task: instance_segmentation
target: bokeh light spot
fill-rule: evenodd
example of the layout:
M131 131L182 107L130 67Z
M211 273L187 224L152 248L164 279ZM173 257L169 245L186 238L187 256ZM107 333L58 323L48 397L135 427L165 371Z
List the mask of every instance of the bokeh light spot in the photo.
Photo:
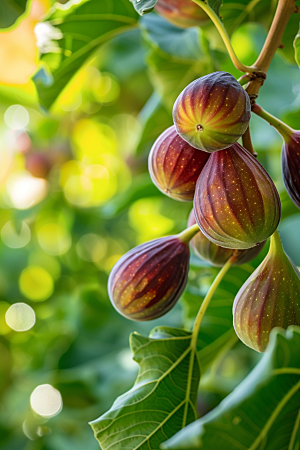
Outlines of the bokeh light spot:
M63 254L67 252L71 246L72 242L72 238L66 229L61 225L57 223L49 223L42 226L39 230L37 234L38 241L42 249L47 253L54 256Z
M63 404L61 395L59 391L52 386L48 384L43 384L36 387L32 393L30 398L30 402L31 406L35 413L43 417L47 417L48 418L53 417L59 413L62 409Z
M76 246L76 251L80 258L86 261L91 262L96 262L100 260L105 256L107 249L107 244L105 240L97 235L90 233L92 234L87 234L81 237Z
M29 121L29 116L28 112L23 106L19 105L11 105L6 111L4 115L4 120L7 126L11 128L12 129L22 129L26 127L28 125Z
M84 176L73 176L67 181L64 187L64 192L65 196L69 202L75 205L79 206L83 206L87 204L91 200L93 196L93 183L88 177Z
M9 307L5 315L5 319L8 326L15 331L21 332L26 331L30 329L34 326L36 319L34 310L30 306L25 303L15 303Z
M54 287L53 279L49 273L44 269L40 267L36 266L29 266L23 270L20 277L19 282L20 289L22 293L25 297L34 301L42 301L48 298L52 295Z
M3 227L1 231L1 236L2 240L7 247L12 248L21 248L28 244L31 238L31 234L29 226L24 222L22 222L19 230L17 230L12 221L8 221Z
M48 184L46 180L41 178L32 177L28 172L22 171L20 172L16 172L8 179L6 187L8 195L8 199L12 206L18 209L23 210L32 207L44 199L48 192Z

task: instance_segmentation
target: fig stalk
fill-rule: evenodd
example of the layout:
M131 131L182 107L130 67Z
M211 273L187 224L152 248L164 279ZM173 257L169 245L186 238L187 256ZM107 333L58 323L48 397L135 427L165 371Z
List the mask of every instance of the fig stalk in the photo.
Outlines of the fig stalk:
M199 228L198 224L194 224L176 236L182 242L186 244L188 244L193 237L199 232Z

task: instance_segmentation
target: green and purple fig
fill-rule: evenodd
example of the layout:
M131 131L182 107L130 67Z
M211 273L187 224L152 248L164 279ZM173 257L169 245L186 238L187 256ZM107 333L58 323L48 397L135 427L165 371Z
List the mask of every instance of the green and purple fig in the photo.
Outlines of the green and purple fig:
M173 110L173 119L178 134L192 146L196 148L210 153L230 147L234 143L243 135L248 127L251 115L251 108L249 96L243 88L231 74L219 71L202 77L189 84L181 93L175 102Z
M177 134L174 126L171 126L160 135L154 144L150 152L148 162L150 175L153 182L163 193L174 199L182 201L192 201L194 197L196 182L202 170L210 155L208 153L200 151L192 147Z
M176 26L183 28L198 26L201 26L209 21L207 14L203 10L203 9L196 4L190 0L158 0L155 8L156 12L160 15L166 20Z
M248 346L259 352L264 352L268 343L271 330L275 327L280 327L286 329L291 325L300 325L300 273L295 265L283 250L278 232L277 231L272 235L269 252L264 260L242 287L236 296L233 307L234 327L239 338Z
M197 231L199 226L194 226L177 235L161 238L139 245L125 254L116 264L111 271L108 282L108 291L111 302L118 312L129 319L139 321L146 321L155 319L164 315L174 306L179 299L186 285L189 267L189 248L188 243Z
M197 181L194 200L194 207L195 219L204 235L214 243L225 248L240 249L248 249L261 243L274 233L279 223L281 212L281 206L278 192L271 178L254 156L236 142L232 147L212 154L203 169Z
M235 259L232 265L236 266L244 264L249 262L254 259L258 255L265 245L265 241L256 246L249 249L243 250L238 250L229 248L225 248L215 244L212 242L199 230L199 231L193 238L190 242L192 248L197 256L204 260L208 262L212 265L217 267L221 267L235 254ZM189 216L187 226L189 227L195 224L196 222L194 214L194 210L192 210Z

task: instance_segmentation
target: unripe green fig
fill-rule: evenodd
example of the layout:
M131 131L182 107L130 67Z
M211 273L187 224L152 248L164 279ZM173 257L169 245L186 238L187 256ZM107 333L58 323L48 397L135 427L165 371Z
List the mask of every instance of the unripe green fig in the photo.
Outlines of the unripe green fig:
M295 265L283 250L277 230L271 238L271 244L267 256L242 287L236 296L233 307L234 327L239 338L248 346L259 352L264 352L269 341L269 337L271 330L275 327L280 327L286 329L291 325L300 325L300 273Z
M197 181L194 200L194 207L195 219L204 235L214 243L226 248L239 249L248 249L257 245L266 240L276 229L280 220L281 210L279 195L273 181L255 157L239 144L235 144L229 148L212 154L203 169Z
M203 10L203 9L196 4L190 0L158 0L155 9L159 15L160 15L166 20L176 26L183 28L198 26L201 26L209 21L207 14Z
M174 126L171 126L160 135L154 144L150 152L148 162L150 176L153 182L163 193L176 200L185 201L192 201L194 197L196 182L205 164L209 157L208 153L200 151L192 147L177 134Z
M108 291L111 302L118 312L129 319L139 321L146 321L155 319L164 315L174 306L179 299L186 285L189 267L189 248L188 243L198 230L198 226L194 226L177 235L161 238L139 245L124 255L116 264L111 271L108 282Z
M178 134L192 146L201 150L209 152L213 152L230 147L234 143L244 134L249 124L251 113L251 108L249 96L233 76L229 73L220 71L209 74L198 79L189 84L181 93L175 102L173 110L173 119Z
M204 260L208 262L212 265L218 267L222 267L234 254L235 258L232 265L236 266L244 264L249 262L254 259L258 255L265 245L265 241L256 246L249 249L243 250L238 250L229 248L225 248L215 244L212 242L199 230L199 231L193 238L190 242L192 248L197 256ZM189 216L187 226L190 227L196 223L194 214L194 210L192 210Z

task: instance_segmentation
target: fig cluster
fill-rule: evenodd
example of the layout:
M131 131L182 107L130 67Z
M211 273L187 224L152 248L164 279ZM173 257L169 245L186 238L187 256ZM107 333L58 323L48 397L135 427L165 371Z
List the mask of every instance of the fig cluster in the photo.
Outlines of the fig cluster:
M183 90L175 102L173 110L174 125L167 129L157 138L150 151L148 161L151 179L160 191L175 200L194 202L185 231L178 235L160 238L137 246L122 257L114 267L109 277L108 290L112 304L124 316L133 320L146 321L160 317L169 311L179 299L186 285L189 268L189 241L196 256L220 268L228 261L234 265L240 265L250 261L259 254L268 238L272 236L271 248L265 260L240 290L234 302L234 326L241 340L259 352L265 350L271 329L275 326L285 327L299 322L300 284L299 272L283 251L276 231L281 215L281 206L278 192L271 178L256 158L237 141L245 132L249 125L251 110L249 96L231 74L224 72L215 72L194 81ZM157 9L173 5L177 2L162 1L157 4Z

